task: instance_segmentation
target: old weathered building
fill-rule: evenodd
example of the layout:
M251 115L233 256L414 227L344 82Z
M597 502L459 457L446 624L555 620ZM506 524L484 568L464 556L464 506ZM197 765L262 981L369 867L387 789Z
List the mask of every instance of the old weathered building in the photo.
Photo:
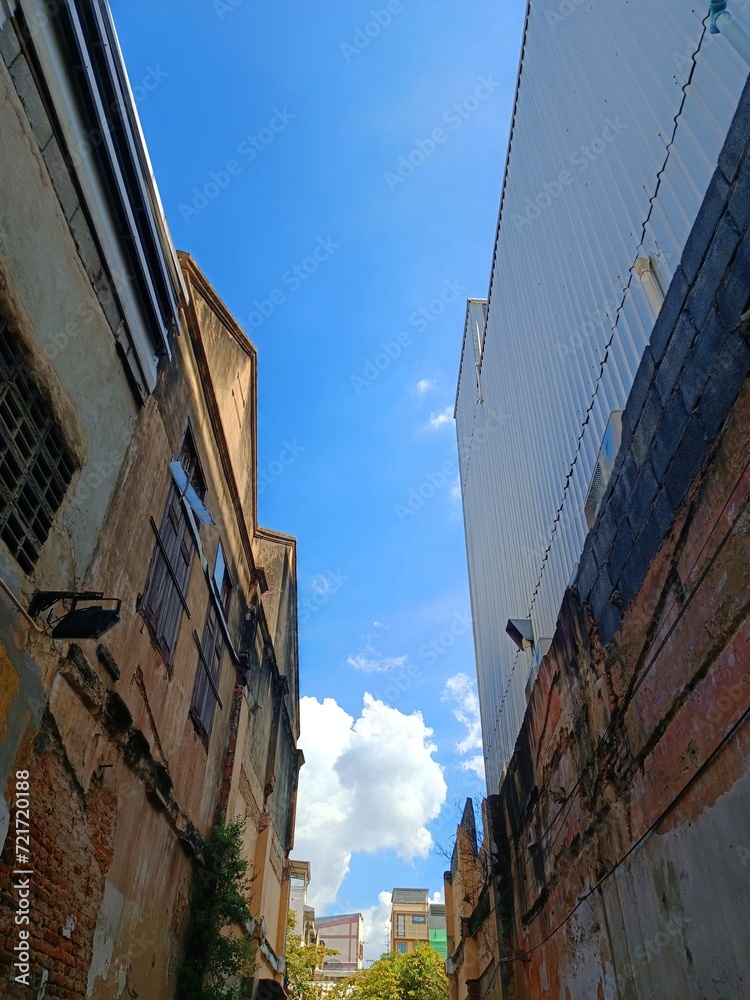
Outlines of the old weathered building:
M246 976L248 996L282 996L289 868L300 754L296 746L299 729L295 540L257 525L256 351L191 258L173 252L106 4L79 0L45 12L23 0L0 13L0 592L0 964L7 996L88 997L172 998L190 916L191 887L214 822L245 820L243 851L252 866L251 925L236 931L254 936L258 966Z
M564 596L551 647L542 660L504 777L485 811L487 901L454 891L475 850L466 821L458 835L456 870L446 875L448 912L469 908L449 961L454 997L493 996L516 1000L666 997L684 1000L745 1000L750 990L750 848L750 736L750 464L750 87L747 83L704 199L671 280L622 414L622 442L573 581ZM460 961L497 933L496 955L462 974Z
M468 799L457 831L449 870L444 875L447 928L447 952L446 970L449 978L451 1000L476 1000L503 1000L501 978L497 975L500 955L497 888L492 875L493 858L496 854L486 820L489 799L483 802L484 834L481 845L478 839L473 801Z

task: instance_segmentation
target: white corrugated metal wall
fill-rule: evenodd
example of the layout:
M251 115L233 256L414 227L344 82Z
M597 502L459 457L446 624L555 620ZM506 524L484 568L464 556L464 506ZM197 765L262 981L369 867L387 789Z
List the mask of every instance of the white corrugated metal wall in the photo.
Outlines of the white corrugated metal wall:
M487 309L475 300L469 302L456 409L463 500L488 790L496 791L523 719L529 662L503 631L508 617L532 618L536 638L553 636L559 607L587 535L584 503L610 412L623 408L655 318L633 265L638 257L652 257L663 290L667 288L709 182L749 69L723 37L708 35L707 5L678 0L634 0L615 2L532 0L529 6ZM487 316L481 359L475 328ZM483 405L478 405L476 361L480 359Z

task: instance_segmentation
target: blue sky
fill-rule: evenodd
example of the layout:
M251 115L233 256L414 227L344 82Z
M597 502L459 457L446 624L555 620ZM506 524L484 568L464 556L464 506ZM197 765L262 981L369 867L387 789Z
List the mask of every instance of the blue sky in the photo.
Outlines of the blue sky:
M175 246L191 253L259 350L259 520L298 538L303 748L309 758L301 780L297 855L313 862L313 898L320 912L366 911L371 956L383 949L384 892L403 884L441 891L445 863L429 840L448 846L464 798L481 794L484 785L468 765L478 751L475 701L473 648L452 412L466 298L486 295L525 3L394 0L385 3L261 4L256 0L112 0L112 8Z

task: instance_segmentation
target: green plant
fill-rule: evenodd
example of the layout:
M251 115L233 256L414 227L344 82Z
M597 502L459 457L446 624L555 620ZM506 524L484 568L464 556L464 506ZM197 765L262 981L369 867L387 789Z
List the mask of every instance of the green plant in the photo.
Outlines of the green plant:
M330 994L331 1000L449 1000L449 986L442 959L426 945L420 945L406 955L388 953L366 970L344 981Z
M296 918L294 912L290 910L287 916L287 938L285 954L286 964L287 989L290 1000L318 1000L322 996L320 988L314 981L315 969L322 968L325 957L337 955L338 951L319 944L303 945L301 936L296 933Z
M252 880L248 873L249 864L242 856L241 850L244 828L243 822L236 821L226 826L216 825L205 848L203 863L197 870L191 904L190 927L185 958L177 973L177 995L182 1000L241 1000L240 976L251 974L255 963L255 948L245 933L245 925L250 920L249 893Z

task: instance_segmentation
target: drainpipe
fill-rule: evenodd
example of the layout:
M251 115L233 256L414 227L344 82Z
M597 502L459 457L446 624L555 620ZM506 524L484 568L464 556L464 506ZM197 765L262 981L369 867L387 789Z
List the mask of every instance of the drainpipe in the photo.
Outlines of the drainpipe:
M749 65L750 63L750 36L741 24L733 18L732 14L727 9L727 0L712 0L709 12L711 16L710 29L710 34L717 34L722 33Z

